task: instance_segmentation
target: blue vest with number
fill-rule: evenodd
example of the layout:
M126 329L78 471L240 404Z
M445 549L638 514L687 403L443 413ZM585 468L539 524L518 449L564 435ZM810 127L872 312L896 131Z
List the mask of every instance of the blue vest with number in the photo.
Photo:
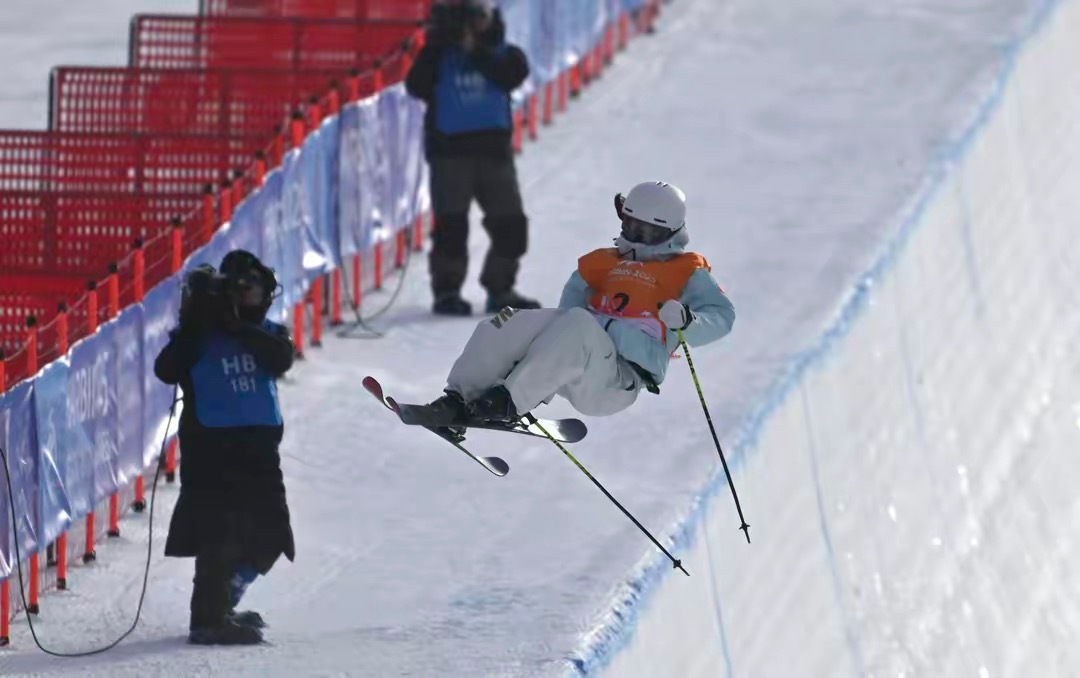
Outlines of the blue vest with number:
M279 407L275 378L258 365L254 355L236 337L218 333L207 337L202 341L201 354L191 371L195 400L195 414L202 425L209 428L225 428L251 426L281 426L283 422ZM272 329L272 323L267 321L262 324L267 329Z
M512 125L508 94L498 87L471 65L464 50L456 48L450 48L444 51L439 67L435 94L436 102L436 127L439 132L448 135L490 130L509 130Z

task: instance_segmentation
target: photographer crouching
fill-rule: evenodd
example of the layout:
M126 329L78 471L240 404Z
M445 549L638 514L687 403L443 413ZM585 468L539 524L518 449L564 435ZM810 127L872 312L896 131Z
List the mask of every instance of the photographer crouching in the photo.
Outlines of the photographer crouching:
M237 612L235 608L248 585L259 575L267 574L281 554L293 561L294 545L278 448L284 434L275 381L292 366L296 349L284 327L265 319L278 284L273 272L248 251L234 250L223 257L219 273L207 264L189 272L184 281L178 328L171 332L169 342L155 360L155 374L163 383L182 387L184 408L179 423L179 438L182 450L180 494L172 517L165 549L166 556L196 559L190 610L189 642L197 644L254 644L262 641L263 620L257 612Z
M524 82L529 73L528 59L520 48L505 42L505 24L491 0L441 0L432 7L431 23L424 46L406 77L406 92L425 103L425 152L430 170L430 188L435 225L429 262L435 315L469 316L473 309L460 293L468 270L468 214L474 197L484 213L483 225L492 241L479 280L488 293L486 312L495 313L507 306L522 309L539 307L538 303L514 291L520 260L527 250L528 227L517 178L512 145L513 128L510 93Z

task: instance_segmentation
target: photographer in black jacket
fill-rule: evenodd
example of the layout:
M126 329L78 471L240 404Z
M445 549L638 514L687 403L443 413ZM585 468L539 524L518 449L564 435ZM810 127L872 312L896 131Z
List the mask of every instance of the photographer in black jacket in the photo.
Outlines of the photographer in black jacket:
M468 316L473 308L460 294L468 268L468 213L474 197L485 214L483 224L492 242L479 280L488 293L486 310L492 314L507 306L518 308L539 308L538 302L521 296L514 290L520 259L527 250L528 224L523 208L512 150L513 129L510 93L524 82L529 73L528 59L520 48L506 43L504 22L490 0L445 0L434 5L426 42L406 78L407 93L426 102L425 147L430 170L430 185L435 222L433 245L429 260L435 299L433 309L436 314Z
M165 383L182 387L184 406L178 429L183 458L180 467L181 489L171 522L165 550L166 556L195 558L195 571L190 613L189 642L199 644L254 644L262 641L263 620L258 613L234 611L245 589L260 574L267 574L280 555L294 559L294 545L278 449L284 432L275 383L293 364L295 349L284 327L265 319L278 284L272 271L246 250L233 250L222 259L219 273L207 264L192 271L185 279L178 327L155 361L155 375Z

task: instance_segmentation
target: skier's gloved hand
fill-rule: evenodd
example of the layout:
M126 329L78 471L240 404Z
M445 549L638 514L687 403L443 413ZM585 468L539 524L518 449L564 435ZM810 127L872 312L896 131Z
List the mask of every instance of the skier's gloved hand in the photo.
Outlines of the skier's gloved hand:
M696 320L696 316L692 312L689 307L677 300L668 300L660 306L658 315L660 320L671 330L685 330Z

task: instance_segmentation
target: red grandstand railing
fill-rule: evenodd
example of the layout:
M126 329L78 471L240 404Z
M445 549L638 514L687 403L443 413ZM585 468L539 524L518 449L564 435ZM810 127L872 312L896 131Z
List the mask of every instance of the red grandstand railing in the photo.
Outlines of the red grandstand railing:
M268 141L292 113L313 95L322 95L342 74L337 71L323 70L252 69L228 70L62 67L53 70L50 87L50 130L86 133L172 133L238 136L258 135Z
M298 16L347 18L363 20L388 19L422 20L428 16L432 0L200 0L200 14L207 15L252 16Z
M337 70L343 73L352 68L367 70L410 38L418 26L417 21L378 21L358 22L354 20L283 17L190 16L184 15L138 15L132 19L130 43L130 66L138 68L287 68L295 70Z
M138 193L198 193L206 183L218 180L230 171L246 167L253 159L251 148L266 140L262 137L245 137L170 134L111 134L0 130L0 191L48 191L53 190Z
M86 281L102 282L110 265L115 264L119 277L120 308L137 301L133 245L142 240L142 284L147 290L174 272L178 245L184 258L207 241L222 221L215 208L222 197L237 202L262 181L258 176L281 163L285 148L297 145L288 124L277 124L305 108L336 110L339 101L352 101L402 79L421 43L415 30L405 49L392 49L379 68L340 78L347 84L339 95L332 71L147 69L54 69L51 87L50 119L54 138L46 152L40 140L12 142L12 158L48 157L65 168L58 172L42 172L30 167L11 171L7 184L25 190L3 192L14 214L37 213L38 219L0 219L0 236L18 246L3 248L3 255L14 259L18 267L1 264L0 293L0 347L6 350L7 385L31 377L25 343L25 318L32 314L40 320L36 344L41 365L60 356L56 309L59 303L66 304L67 337L75 343L108 318L109 307L101 303L91 317L87 304ZM192 144L193 134L222 139L266 140L242 167L236 167L220 194L203 192L194 207L168 202L179 199L190 201L190 189L204 178L187 176L195 169L184 165L161 173L162 162L150 162L142 169L118 160L103 160L97 168L88 159L87 141L71 140L84 134L104 148L111 143L123 149L124 143L109 136L143 135L143 144L163 143L161 137L173 136ZM116 189L142 187L141 204L122 204ZM231 166L243 158L249 145L229 145ZM80 243L71 235L93 237L93 244ZM156 157L145 145L139 153L144 159ZM54 181L56 174L73 177L68 184ZM43 235L52 232L68 235L66 241ZM45 261L58 261L63 268L44 267ZM204 134L210 129L228 130L227 134ZM21 298L13 299L12 290L23 290ZM180 123L185 119L199 123L190 127ZM65 185L88 190L64 191Z

